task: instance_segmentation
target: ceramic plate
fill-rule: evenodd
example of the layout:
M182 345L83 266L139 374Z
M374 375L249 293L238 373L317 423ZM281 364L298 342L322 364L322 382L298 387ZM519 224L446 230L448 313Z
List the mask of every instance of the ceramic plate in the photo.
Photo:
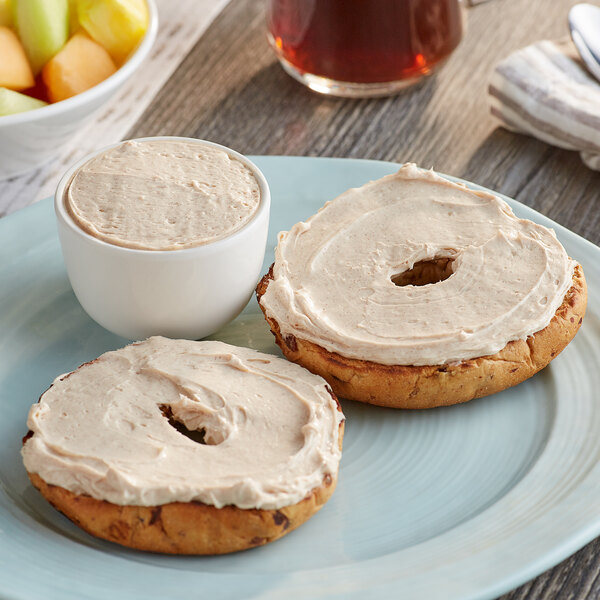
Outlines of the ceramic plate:
M127 550L88 536L51 508L29 484L19 454L28 409L56 376L127 342L93 323L79 306L68 283L57 238L50 199L0 220L0 597L7 599L87 599L248 598L265 599L348 598L457 599L494 598L554 565L600 534L600 368L600 249L522 205L509 200L517 214L554 228L570 255L583 263L591 299L584 325L573 343L544 371L516 388L460 406L426 412L402 412L344 402L347 424L338 490L322 511L296 531L271 545L224 557L170 557ZM271 263L277 232L314 213L322 204L348 188L395 171L398 165L370 161L259 156L256 160L271 185L273 197L272 219L265 268ZM279 353L253 298L241 316L214 336L224 341Z

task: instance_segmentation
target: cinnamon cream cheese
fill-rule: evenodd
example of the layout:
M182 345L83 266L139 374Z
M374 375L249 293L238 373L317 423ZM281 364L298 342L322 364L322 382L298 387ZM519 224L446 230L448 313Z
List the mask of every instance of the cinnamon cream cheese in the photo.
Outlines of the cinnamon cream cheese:
M552 231L528 220L518 219L504 201L488 193L473 191L409 164L392 175L348 191L324 206L316 215L280 234L272 280L260 301L268 316L276 320L284 337L292 335L349 358L360 359L388 365L429 365L451 363L496 353L512 340L524 339L547 326L572 283L574 265ZM413 286L410 275L425 260L446 263L445 280Z
M260 204L260 187L251 170L239 160L223 151L205 144L164 139L162 140L128 141L99 154L79 168L68 185L64 199L67 211L76 224L87 233L110 244L144 250L176 250L207 244L231 235L252 219Z
M196 342L155 337L106 354L57 381L29 411L28 426L34 434L21 449L27 471L39 474L45 482L117 504L154 506L176 501L183 502L197 501L216 506L234 505L240 508L274 509L299 502L330 475L336 475L341 454L339 447L339 424L344 418L323 379L288 361L245 348L237 348L217 341ZM167 417L184 425L189 430L205 430L204 444L196 442L173 428Z

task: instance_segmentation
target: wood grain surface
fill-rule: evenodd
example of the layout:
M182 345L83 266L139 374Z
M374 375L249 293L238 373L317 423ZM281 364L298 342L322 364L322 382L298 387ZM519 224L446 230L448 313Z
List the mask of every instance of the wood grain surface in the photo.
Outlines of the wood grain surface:
M265 39L264 3L253 0L233 0L202 37L127 137L162 134L191 136L217 141L243 153L351 157L413 162L493 188L532 207L597 244L600 243L600 174L584 167L577 153L557 149L537 140L499 129L489 113L486 98L487 81L494 65L513 50L542 39L557 39L568 35L566 17L573 0L496 0L468 9L466 36L457 51L437 74L414 89L396 97L371 100L337 99L316 95L286 75L279 66ZM600 599L600 540L596 540L560 565L502 598L505 600Z

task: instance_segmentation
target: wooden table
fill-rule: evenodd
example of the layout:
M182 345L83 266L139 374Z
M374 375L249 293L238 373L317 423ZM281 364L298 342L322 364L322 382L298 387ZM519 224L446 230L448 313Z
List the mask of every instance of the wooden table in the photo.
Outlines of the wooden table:
M512 50L544 38L555 39L567 35L566 13L575 0L496 0L468 9L468 26L463 42L442 70L417 88L396 97L371 100L335 99L314 94L283 73L265 40L264 3L253 0L231 0L185 58L125 137L168 134L190 136L216 141L246 154L276 154L351 157L413 162L493 188L530 206L595 243L600 245L600 173L587 170L576 153L557 149L536 140L498 129L488 110L486 99L487 80L492 67ZM600 540L596 540L560 565L502 598L514 600L594 599L600 597ZM27 202L15 200L6 186L0 196L0 214ZM20 197L28 191L22 180L10 185L20 186Z

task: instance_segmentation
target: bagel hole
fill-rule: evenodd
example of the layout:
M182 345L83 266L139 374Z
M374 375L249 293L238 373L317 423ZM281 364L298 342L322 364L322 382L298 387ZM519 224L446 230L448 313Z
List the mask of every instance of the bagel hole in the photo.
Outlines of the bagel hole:
M454 258L442 257L434 259L415 263L412 268L392 276L391 281L397 286L401 287L410 285L415 286L421 286L438 283L447 279L454 273L453 268Z
M161 405L159 407L163 415L167 420L169 424L181 434L195 442L204 445L214 445L206 440L206 429L202 428L198 430L190 430L181 422L175 419L169 406Z

